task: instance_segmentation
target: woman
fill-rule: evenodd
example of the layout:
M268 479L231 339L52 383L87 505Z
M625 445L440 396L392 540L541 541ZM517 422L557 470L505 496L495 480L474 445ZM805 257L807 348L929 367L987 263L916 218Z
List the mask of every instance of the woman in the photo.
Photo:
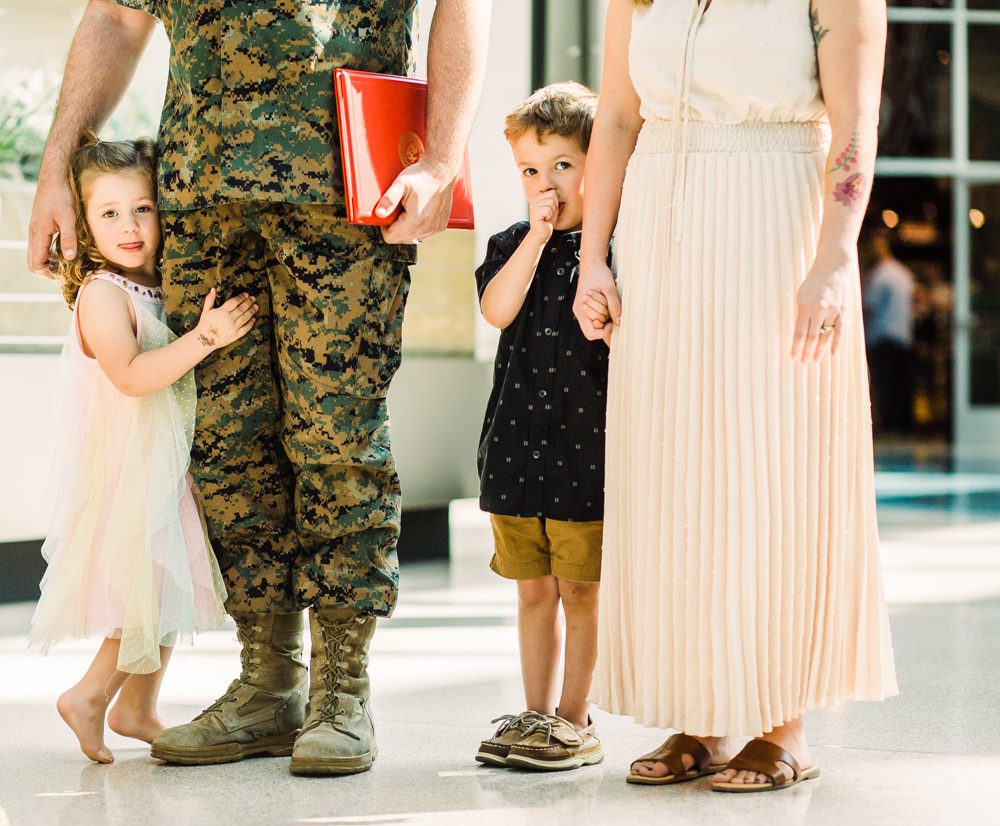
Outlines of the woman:
M817 775L803 731L803 712L848 698L879 700L896 693L889 629L878 568L869 398L862 332L856 242L871 187L886 24L881 0L610 0L602 93L587 166L580 280L574 310L588 337L600 338L613 323L607 442L607 502L596 702L615 713L633 714L638 722L682 732L632 765L629 782L666 785L711 773L719 791L771 791ZM617 218L617 272L621 301L603 257ZM735 737L754 737L737 757ZM612 321L594 311L606 304Z

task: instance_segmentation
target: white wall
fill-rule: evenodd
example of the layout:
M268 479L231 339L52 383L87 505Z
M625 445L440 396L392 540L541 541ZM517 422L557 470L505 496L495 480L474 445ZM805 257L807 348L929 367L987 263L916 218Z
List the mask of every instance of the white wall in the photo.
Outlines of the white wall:
M0 379L3 389L0 404L0 542L33 539L43 536L46 510L45 485L50 465L50 444L55 425L58 383L58 356L42 355L0 355Z

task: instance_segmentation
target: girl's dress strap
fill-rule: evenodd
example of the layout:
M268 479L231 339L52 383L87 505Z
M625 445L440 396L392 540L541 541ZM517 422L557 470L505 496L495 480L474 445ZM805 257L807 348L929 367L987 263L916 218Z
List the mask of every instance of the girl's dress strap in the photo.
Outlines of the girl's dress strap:
M161 289L157 287L148 287L137 283L119 274L107 271L98 271L89 276L93 280L102 280L113 283L134 298L154 303L163 303L163 294Z
M81 288L74 311L74 331L80 351L85 354L78 318L79 296L92 281L105 281L119 287L130 299L133 309L136 322L135 336L138 342L142 342L142 309L139 299L143 298L154 301L158 300L162 303L162 294L160 290L139 285L116 273L105 271L99 271L92 274L89 279Z

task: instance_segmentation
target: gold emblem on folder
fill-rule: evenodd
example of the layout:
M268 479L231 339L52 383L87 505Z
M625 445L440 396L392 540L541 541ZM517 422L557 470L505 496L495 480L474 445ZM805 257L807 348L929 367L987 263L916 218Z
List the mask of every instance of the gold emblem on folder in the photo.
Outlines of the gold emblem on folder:
M425 150L422 142L419 136L413 132L409 131L402 134L399 141L399 157L404 166L408 166L417 163L423 155Z

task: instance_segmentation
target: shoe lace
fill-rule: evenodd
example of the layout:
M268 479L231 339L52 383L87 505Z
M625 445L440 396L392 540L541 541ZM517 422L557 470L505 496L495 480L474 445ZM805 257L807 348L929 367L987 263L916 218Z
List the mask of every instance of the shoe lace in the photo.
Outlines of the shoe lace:
M553 731L559 726L564 725L563 721L558 718L544 715L537 715L537 719L526 729L525 734L526 737L536 732L544 732L546 736L546 743L551 742Z
M260 636L263 632L263 628L257 624L244 628L237 625L237 639L240 643L241 674L239 678L232 681L224 693L193 719L198 720L208 714L218 710L224 705L237 700L236 693L240 686L256 677L256 667L262 662L257 652L261 649Z
M355 628L349 626L342 629L339 634L324 634L325 661L321 669L323 680L328 689L324 705L317 709L310 728L325 722L337 731L356 740L360 740L360 736L338 721L338 717L347 711L346 706L342 701L343 694L341 690L349 680L348 670L349 666L348 658L354 651L353 641L360 635ZM363 670L369 662L366 654L360 657L360 665ZM359 617L356 622L364 622L363 618Z
M544 719L544 715L531 711L528 711L517 714L507 714L491 720L491 724L501 723L495 733L493 737L497 737L511 729L526 731L531 728L536 720Z

